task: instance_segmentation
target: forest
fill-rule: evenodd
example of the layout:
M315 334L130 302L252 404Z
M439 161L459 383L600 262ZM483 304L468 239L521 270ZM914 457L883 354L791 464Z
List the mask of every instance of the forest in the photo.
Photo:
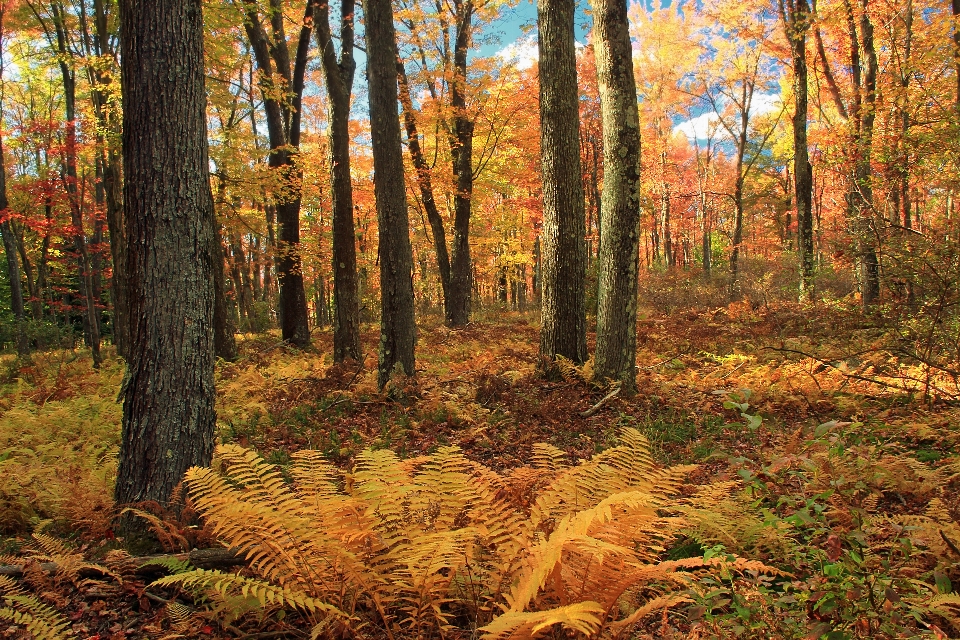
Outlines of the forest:
M960 0L117 0L0 0L0 638L519 640L960 638Z

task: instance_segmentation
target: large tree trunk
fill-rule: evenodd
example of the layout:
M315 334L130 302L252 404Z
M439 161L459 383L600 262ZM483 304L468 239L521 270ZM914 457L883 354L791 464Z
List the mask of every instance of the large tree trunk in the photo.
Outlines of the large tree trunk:
M539 369L545 373L552 371L557 356L562 356L578 364L587 360L585 304L585 217L579 147L579 100L574 33L575 3L571 0L541 0L538 5L541 136L541 151L544 217L542 235L542 320Z
M379 255L382 305L378 371L378 385L383 388L398 365L406 375L414 375L416 330L414 318L413 261L410 239L399 122L397 109L398 101L395 51L396 37L390 0L364 0L369 107L373 151L375 196L379 227Z
M333 203L333 257L334 291L333 356L334 362L341 362L347 359L362 360L360 337L360 310L349 145L349 121L350 103L356 63L353 56L354 38L354 0L341 0L340 33L340 60L336 56L329 23L329 0L321 0L317 9L316 32L329 99L330 141L330 167Z
M791 47L793 66L793 84L795 107L792 121L794 144L794 181L798 228L798 248L800 256L800 285L799 296L801 300L810 300L814 291L813 231L812 198L812 168L810 164L807 141L808 91L808 71L806 59L806 34L810 26L811 14L807 0L780 0L780 12L786 34Z
M639 198L640 176L640 136L637 97L628 24L626 0L594 0L594 48L600 94L603 131L603 186L600 248L595 379L619 379L624 394L633 395L636 390L636 334L640 207Z
M124 174L126 178L125 205L132 326L128 369L123 388L123 427L115 497L120 506L151 500L165 504L189 467L209 465L214 447L215 399L213 320L214 308L212 238L213 202L209 179L204 81L203 26L200 0L121 0ZM143 522L126 521L125 527L132 531L144 530Z

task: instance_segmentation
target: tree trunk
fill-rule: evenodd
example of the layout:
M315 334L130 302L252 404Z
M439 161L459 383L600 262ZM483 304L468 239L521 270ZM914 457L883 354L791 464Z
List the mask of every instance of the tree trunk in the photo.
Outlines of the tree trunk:
M0 142L0 220L0 232L6 256L7 274L11 297L11 306L17 326L16 331L16 345L18 357L25 358L29 355L29 343L27 337L25 312L20 273L17 257L16 245L11 223L6 217L8 206L6 191L6 181L2 142ZM0 21L2 21L2 13L0 13Z
M473 4L471 0L453 0L457 16L453 80L451 87L451 102L454 124L454 137L451 150L456 187L454 198L454 229L450 255L451 265L450 298L444 301L450 326L465 326L469 321L473 286L469 239L473 182L473 170L472 159L474 123L466 108L467 60L472 30Z
M356 64L353 56L354 38L354 0L341 0L340 33L341 48L338 62L329 24L329 0L321 0L317 8L316 33L329 98L330 146L330 167L333 203L333 257L334 291L333 356L334 362L341 362L347 359L362 360L360 337L360 310L349 145L349 117L352 88Z
M874 219L871 160L873 131L875 119L876 87L878 64L873 35L873 27L867 9L867 0L861 0L860 33L859 42L854 25L852 9L848 0L846 4L852 51L852 63L856 96L855 108L850 113L858 119L854 148L855 160L851 198L854 232L860 266L860 279L862 290L862 305L865 310L875 304L880 295L879 264L876 243ZM862 67L860 49L866 59L866 68Z
M262 92L271 150L269 165L280 177L285 186L275 194L276 218L279 228L276 248L277 276L280 291L279 312L282 338L301 349L310 345L310 338L305 291L301 266L299 215L301 203L301 186L302 173L295 163L295 156L299 151L302 92L316 0L307 0L292 72L286 38L283 28L283 12L279 0L270 0L271 36L264 30L256 4L245 0L246 12L245 28L260 72L260 88ZM278 96L278 89L281 85L290 97Z
M960 116L960 0L952 0L952 11L954 22L953 40L954 46L954 58L956 77L957 90L955 103L958 116Z
M60 57L59 63L64 87L64 95L66 128L64 149L62 178L68 196L71 215L72 238L77 256L80 287L80 295L84 301L84 315L85 337L90 347L94 369L99 368L102 361L100 350L100 330L98 313L94 295L93 270L85 235L83 223L83 210L77 183L77 144L75 104L76 96L75 74L68 64L67 34L63 19L64 11L58 2L53 2L51 6L57 41L57 46Z
M814 288L812 187L812 167L809 161L807 138L808 94L808 71L806 59L806 34L809 29L811 14L807 0L780 0L780 12L787 38L790 44L793 64L793 85L795 104L793 118L795 199L797 208L798 232L797 236L800 259L800 277L799 296L801 300L809 300L813 296Z
M594 377L598 380L619 379L623 394L631 396L636 392L636 350L637 286L639 251L640 130L626 0L593 0L594 18L594 46L600 95L603 132L603 172L604 178L601 217L602 234L600 244L597 331Z
M403 109L408 151L416 173L418 186L428 221L431 227L441 283L445 313L445 321L448 326L453 326L452 308L450 304L451 296L451 270L444 224L436 203L432 185L431 170L423 155L419 137L416 119L404 66L398 55L397 61L399 94Z
M11 305L17 327L16 332L16 345L18 358L26 358L29 354L29 345L25 325L26 321L21 279L17 257L17 249L11 223L7 216L7 211L9 204L7 197L5 164L2 140L0 138L0 235L3 243L7 266L7 274L11 297ZM3 34L5 6L0 6L0 54L3 54L2 40ZM2 104L0 104L0 114L2 114Z
M188 467L210 465L214 446L215 400L213 315L214 311L212 236L213 202L209 179L204 81L203 26L200 0L157 0L148 4L137 0L121 0L124 174L126 178L125 213L128 248L132 332L127 374L123 386L123 425L115 497L120 506L151 500L165 505ZM128 520L122 526L134 534L145 530L144 522Z
M235 338L235 328L228 312L225 288L225 254L215 214L211 208L212 219L208 222L211 228L209 232L211 247L214 306L213 323L215 356L231 363L237 359L238 353Z
M390 0L364 0L369 108L374 167L374 186L379 228L379 255L381 286L381 331L379 347L378 384L382 390L398 365L406 375L414 376L416 329L414 318L413 263L409 229L399 122L396 64L396 37Z
M556 357L562 356L578 364L587 360L585 304L585 215L579 147L579 108L574 31L575 3L571 0L541 0L538 5L541 136L541 152L544 218L542 233L542 322L539 355L540 372L549 373L554 369Z

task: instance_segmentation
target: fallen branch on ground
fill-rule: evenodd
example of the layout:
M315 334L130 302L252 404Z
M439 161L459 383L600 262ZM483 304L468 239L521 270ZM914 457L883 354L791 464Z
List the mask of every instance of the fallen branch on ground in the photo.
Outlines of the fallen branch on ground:
M166 560L188 561L194 567L207 569L226 568L246 564L247 560L231 549L224 548L197 549L188 553L174 554L162 554L129 558L134 567L134 573L138 575L148 575L165 573L164 567L155 562ZM19 578L23 576L25 568L23 565L0 565L0 576ZM87 567L80 570L80 577L92 577L101 576L102 572L93 567ZM47 573L53 574L58 571L59 567L55 562L38 563L40 568Z

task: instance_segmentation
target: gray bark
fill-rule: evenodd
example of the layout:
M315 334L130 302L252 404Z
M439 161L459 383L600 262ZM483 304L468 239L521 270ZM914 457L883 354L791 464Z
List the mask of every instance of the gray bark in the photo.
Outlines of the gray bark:
M382 306L378 366L378 384L382 389L398 366L406 375L414 375L416 328L414 318L413 269L400 134L396 64L396 37L390 0L364 0L369 108L374 167L374 186L379 228L379 254Z
M585 304L585 208L579 147L579 113L574 26L575 1L571 0L541 0L538 4L541 140L544 220L541 238L542 321L538 368L545 373L552 372L557 355L579 364L587 360Z
M340 31L340 55L338 61L329 24L329 0L320 0L317 6L316 33L329 100L330 144L330 167L333 203L333 272L334 276L333 297L334 301L333 352L334 363L347 359L362 360L360 337L360 310L349 145L349 121L350 103L356 63L353 56L354 38L354 0L341 0Z
M637 281L639 265L640 181L640 130L626 0L594 0L594 49L600 95L603 132L603 184L600 249L595 379L618 379L625 395L634 395L636 388L636 349Z
M165 504L189 467L209 465L214 447L215 401L213 321L214 309L212 235L213 202L209 178L205 105L202 13L200 0L121 0L123 128L126 221L132 328L127 374L122 388L123 420L119 466L115 494L119 506L150 500ZM142 522L127 521L124 528L135 533L144 529Z

